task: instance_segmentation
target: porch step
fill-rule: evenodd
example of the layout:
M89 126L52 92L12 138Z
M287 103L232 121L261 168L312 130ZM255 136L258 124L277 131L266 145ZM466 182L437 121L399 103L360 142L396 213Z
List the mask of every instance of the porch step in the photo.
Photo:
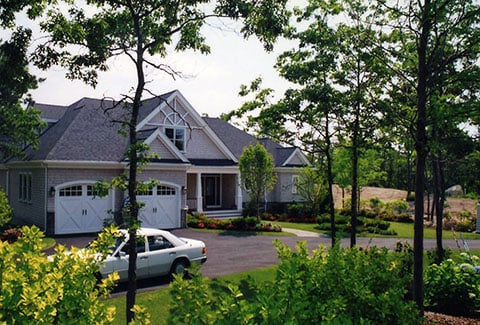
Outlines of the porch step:
M223 219L229 219L239 217L243 216L242 215L242 211L238 210L220 210L216 211L205 211L203 212L206 216L210 218Z

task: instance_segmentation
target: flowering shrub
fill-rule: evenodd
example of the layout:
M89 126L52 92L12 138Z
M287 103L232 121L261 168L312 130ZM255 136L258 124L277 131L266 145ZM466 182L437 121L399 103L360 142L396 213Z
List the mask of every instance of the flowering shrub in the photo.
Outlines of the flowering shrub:
M452 259L448 259L439 265L433 264L426 268L424 277L425 285L425 303L426 307L432 310L437 311L452 315L471 315L480 309L480 275L477 271L479 260L477 256L470 256L464 253L462 255L464 259L463 263L455 263Z
M7 242L12 243L18 240L19 236L20 238L22 234L20 230L15 228L11 228L6 230L1 234L0 239L0 240L5 241L9 241Z
M271 223L267 223L259 222L256 217L243 217L231 219L221 219L209 218L205 215L200 213L194 213L193 215L189 214L187 216L187 225L192 228L200 228L215 229L237 231L264 231L281 232L282 228L277 225L272 225Z

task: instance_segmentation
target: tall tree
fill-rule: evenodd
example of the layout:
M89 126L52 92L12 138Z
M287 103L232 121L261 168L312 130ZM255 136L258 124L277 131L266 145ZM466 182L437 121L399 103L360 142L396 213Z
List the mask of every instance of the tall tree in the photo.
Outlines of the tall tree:
M224 0L220 1L200 0L165 1L161 0L142 1L130 0L92 0L87 2L94 9L89 11L71 4L66 15L62 6L50 11L46 20L41 24L42 29L50 33L51 39L37 48L35 59L39 66L45 68L58 63L68 68L67 77L80 79L91 85L95 85L99 71L107 71L109 58L123 55L129 58L136 70L136 83L131 94L123 94L118 106L127 110L127 118L122 122L126 127L129 140L129 148L127 158L129 162L128 187L130 222L129 282L127 296L127 323L135 317L132 308L135 304L136 288L135 262L137 257L135 232L138 225L138 216L139 204L136 199L137 187L137 171L139 167L139 157L144 155L146 148L138 139L136 130L141 102L145 93L156 94L153 90L147 88L146 67L157 69L174 76L177 72L172 67L159 63L156 57L164 57L169 50L184 51L189 49L207 54L210 50L202 33L201 28L209 18L225 18L241 20L242 24L241 32L245 38L255 34L267 50L271 50L275 39L288 21L288 15L285 9L286 0L277 1L269 0Z
M249 195L249 205L256 210L257 218L260 215L259 210L261 201L266 199L267 193L272 190L276 180L276 176L274 172L275 165L272 156L261 143L257 143L257 144L245 147L243 152L239 160L239 166L241 178L241 184L243 188Z
M357 222L358 166L359 148L365 146L367 138L372 136L371 132L377 119L375 113L377 103L381 91L379 78L382 72L377 65L378 61L374 53L379 51L373 46L378 36L373 27L368 6L363 5L361 1L315 1L311 0L305 9L296 9L297 20L300 24L298 30L290 29L286 36L299 42L298 48L285 52L279 56L276 67L282 77L295 84L295 88L286 91L283 98L277 103L272 105L266 101L272 90L258 90L258 80L249 89L257 92L255 100L246 103L233 114L243 115L260 108L260 112L256 118L250 118L250 122L259 123L260 132L279 137L283 142L297 142L315 158L325 162L329 184L329 208L333 228L334 222L332 156L333 147L332 142L337 141L340 131L350 139L353 164L352 169L352 223L351 246L356 244L355 226ZM318 158L324 156L325 160Z
M28 93L32 89L37 88L38 80L28 70L28 55L27 50L31 40L31 30L23 27L16 27L15 15L24 9L28 17L32 19L40 15L47 1L39 1L25 0L21 1L3 0L0 7L0 27L11 31L10 40L0 40L0 154L0 160L15 156L20 156L25 145L38 146L38 135L45 126L40 119L40 113L32 108L32 100Z
M398 64L393 66L394 75L392 85L397 84L406 85L414 95L411 101L405 105L411 107L412 124L410 129L413 136L416 156L414 246L414 299L423 315L423 230L424 208L425 173L426 160L432 140L427 131L432 124L432 118L438 109L438 94L443 89L442 76L451 71L456 71L448 83L464 84L465 88L452 102L459 101L470 107L478 109L477 97L479 50L479 30L480 8L478 2L469 0L417 1L398 2L392 5L388 2L383 0L373 4L386 14L384 24L391 33L390 44L395 44L387 48L384 56L393 57Z

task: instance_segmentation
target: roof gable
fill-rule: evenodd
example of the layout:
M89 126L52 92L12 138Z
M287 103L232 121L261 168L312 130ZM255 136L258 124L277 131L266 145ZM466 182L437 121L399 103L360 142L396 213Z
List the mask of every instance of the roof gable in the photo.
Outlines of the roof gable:
M144 119L139 122L137 130L156 128L164 132L166 128L179 128L184 130L185 134L185 146L182 152L187 159L201 159L207 157L211 159L224 159L236 161L235 156L209 127L202 118L183 96L179 91L174 91L163 97L162 101L157 101L158 106L151 109Z
M261 143L272 156L276 167L299 166L309 165L308 161L302 152L297 147L284 147L280 144L268 138L258 139L228 123L218 118L203 118L207 123L235 156L238 160L242 154L245 147L259 143Z

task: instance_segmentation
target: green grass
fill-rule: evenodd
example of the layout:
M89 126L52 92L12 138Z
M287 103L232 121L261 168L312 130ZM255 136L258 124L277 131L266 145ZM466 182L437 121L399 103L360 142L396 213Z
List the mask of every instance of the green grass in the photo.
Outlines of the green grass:
M150 315L151 324L158 324L160 325L167 324L167 319L169 312L169 307L171 302L170 289L168 288L163 288L161 289L155 290L137 294L136 299L136 304L146 308ZM252 276L258 284L265 281L271 281L275 278L276 268L275 266L258 269L251 271L238 273L217 278L216 281L226 281L234 283L239 283L248 276ZM116 316L113 324L126 324L126 296L106 300L105 303L108 307L115 307L116 311Z
M48 237L46 237L42 239L41 247L43 251L44 250L50 248L54 246L56 242L55 239Z
M414 227L413 223L405 223L391 222L390 229L394 230L397 234L396 236L392 236L365 234L359 234L359 236L366 237L378 237L401 238L413 238L414 233L413 228ZM322 231L316 228L318 224L314 223L301 223L279 222L273 222L279 225L283 228L289 228L310 231L318 233L327 233L326 231ZM455 233L456 238L458 239L462 238L467 239L480 239L480 234L470 233ZM426 227L424 229L424 239L436 239L435 229ZM443 239L454 239L454 233L451 231L443 230Z

